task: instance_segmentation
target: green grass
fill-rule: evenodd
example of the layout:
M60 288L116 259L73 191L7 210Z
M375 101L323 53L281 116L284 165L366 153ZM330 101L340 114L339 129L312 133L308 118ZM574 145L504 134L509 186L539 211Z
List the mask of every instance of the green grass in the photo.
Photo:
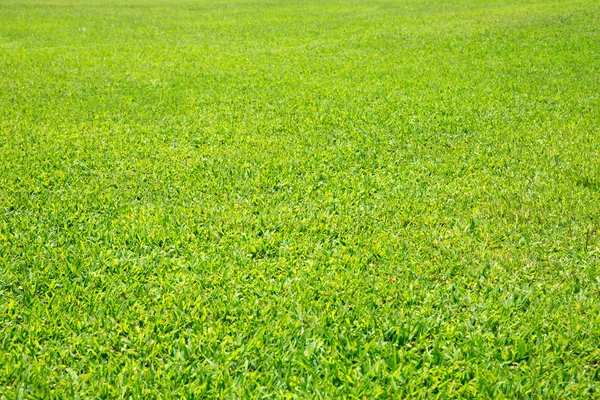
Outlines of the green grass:
M386 0L345 1L151 0L0 0L0 398L285 397L311 398L486 397L537 398L600 397L600 3L596 1Z

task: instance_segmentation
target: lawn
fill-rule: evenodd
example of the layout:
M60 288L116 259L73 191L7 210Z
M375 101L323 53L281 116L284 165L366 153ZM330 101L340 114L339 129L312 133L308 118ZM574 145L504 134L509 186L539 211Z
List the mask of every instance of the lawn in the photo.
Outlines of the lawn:
M0 398L433 398L437 397L532 398L600 397L600 2L593 0L375 0L353 1L327 0L0 0Z

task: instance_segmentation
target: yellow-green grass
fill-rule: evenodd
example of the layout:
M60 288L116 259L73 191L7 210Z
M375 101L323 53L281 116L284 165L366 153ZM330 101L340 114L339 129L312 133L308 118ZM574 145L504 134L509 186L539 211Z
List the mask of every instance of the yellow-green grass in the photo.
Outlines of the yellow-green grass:
M314 398L483 397L600 397L600 3L596 1L384 0L345 1L147 0L0 0L0 398L283 397Z

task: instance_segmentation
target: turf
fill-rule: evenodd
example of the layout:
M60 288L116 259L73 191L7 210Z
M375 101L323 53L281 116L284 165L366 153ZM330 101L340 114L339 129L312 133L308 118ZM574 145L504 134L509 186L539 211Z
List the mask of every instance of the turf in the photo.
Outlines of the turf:
M261 398L600 397L600 3L596 1L442 0L287 1L205 0L0 0L0 398L177 398L188 397Z

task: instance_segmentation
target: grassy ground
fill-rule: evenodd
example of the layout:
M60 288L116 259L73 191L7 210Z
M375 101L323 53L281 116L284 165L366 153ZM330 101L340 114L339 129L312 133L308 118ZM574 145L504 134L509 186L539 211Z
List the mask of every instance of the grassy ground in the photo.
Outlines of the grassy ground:
M413 397L456 396L557 398L600 395L600 7L598 1L384 0L347 1L139 0L0 0L0 398L101 397Z

